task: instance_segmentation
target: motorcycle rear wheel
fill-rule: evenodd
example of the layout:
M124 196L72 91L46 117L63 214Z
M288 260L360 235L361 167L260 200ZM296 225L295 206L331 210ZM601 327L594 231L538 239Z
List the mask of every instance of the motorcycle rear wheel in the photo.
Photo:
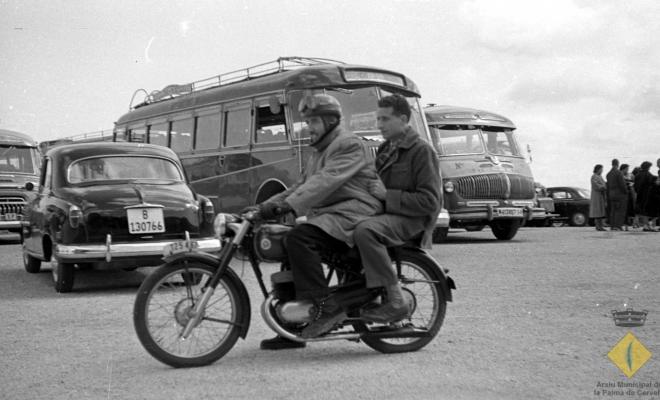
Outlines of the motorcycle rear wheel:
M202 288L215 272L214 268L205 264L193 261L180 261L172 264L161 266L147 277L140 287L135 301L133 315L134 325L138 338L146 350L156 359L175 368L184 367L195 367L211 364L225 355L235 344L240 334L240 316L247 310L235 282L226 276L222 277L211 298L198 325L194 327L189 337L185 339L179 338L189 319L188 313L193 305L202 294Z
M424 337L402 338L390 338L362 337L364 343L375 350L384 353L396 353L416 351L422 348L432 341L438 333L444 320L447 305L447 301L443 292L437 284L422 281L437 281L440 277L437 266L423 254L404 250L401 255L401 275L400 282L403 288L413 293L415 298L415 307L410 318L401 322L405 324L411 324L416 328L422 328L427 329L428 335ZM397 267L393 262L393 268Z

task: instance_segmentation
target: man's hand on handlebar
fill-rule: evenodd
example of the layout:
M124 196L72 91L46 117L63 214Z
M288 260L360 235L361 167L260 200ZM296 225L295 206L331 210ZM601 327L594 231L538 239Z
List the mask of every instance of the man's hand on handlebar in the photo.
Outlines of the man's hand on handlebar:
M273 202L264 202L259 205L259 211L261 218L266 219L264 220L274 219L289 212L293 211L290 205L284 201L277 201Z

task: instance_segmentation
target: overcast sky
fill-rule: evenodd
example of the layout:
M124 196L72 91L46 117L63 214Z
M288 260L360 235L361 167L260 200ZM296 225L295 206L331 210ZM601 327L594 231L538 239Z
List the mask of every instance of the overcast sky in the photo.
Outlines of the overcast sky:
M612 157L633 165L660 158L660 1L506 1L388 0L366 1L305 0L251 1L226 0L194 1L100 1L80 0L52 1L0 0L0 128L25 132L41 141L109 128L128 108L132 94L138 87L151 91L173 83L186 83L285 56L314 56L400 71L415 80L421 90L423 103L449 104L479 108L503 114L517 123L519 142L532 148L534 178L547 186L568 185L587 187L593 166L598 162L608 167Z

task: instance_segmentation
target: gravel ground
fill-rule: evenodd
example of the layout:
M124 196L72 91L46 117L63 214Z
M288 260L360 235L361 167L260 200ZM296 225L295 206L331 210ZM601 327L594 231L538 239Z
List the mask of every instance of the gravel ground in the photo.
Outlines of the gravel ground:
M246 340L240 340L227 356L209 367L177 370L165 366L149 356L138 341L132 326L132 308L136 290L148 269L135 272L84 272L77 276L73 294L55 294L47 263L43 273L32 275L23 271L19 243L6 239L0 247L0 399L187 399L191 398L264 399L558 399L631 398L660 399L660 395L602 393L594 394L605 384L660 383L660 233L626 232L598 232L590 228L523 228L511 242L496 241L488 229L481 232L451 232L448 243L434 246L433 253L458 284L454 302L449 304L446 321L437 338L420 352L391 355L379 354L363 344L351 342L311 343L306 349L271 352L258 350L259 340L273 336L259 317L260 295L251 271L237 263L233 266L245 280L253 302L252 326ZM654 356L630 379L609 361L606 354L630 330ZM646 326L633 328L615 327L610 314L612 309L623 309L625 304L649 311ZM266 266L266 274L277 267Z

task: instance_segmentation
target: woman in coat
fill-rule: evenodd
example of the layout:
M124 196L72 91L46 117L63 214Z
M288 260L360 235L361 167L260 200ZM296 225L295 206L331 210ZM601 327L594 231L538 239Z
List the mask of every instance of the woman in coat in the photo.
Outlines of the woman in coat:
M604 219L606 215L606 196L607 188L605 180L601 176L604 167L600 164L595 165L591 179L591 197L589 217L594 219L596 230L600 231L604 231Z

